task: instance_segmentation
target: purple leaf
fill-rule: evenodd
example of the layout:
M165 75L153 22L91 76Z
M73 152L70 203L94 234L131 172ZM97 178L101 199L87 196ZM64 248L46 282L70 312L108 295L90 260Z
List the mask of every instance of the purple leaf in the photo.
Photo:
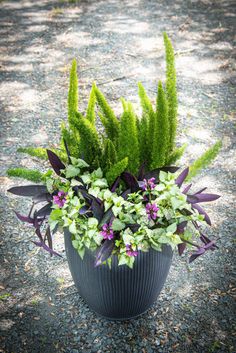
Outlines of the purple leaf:
M129 189L125 190L124 192L122 192L121 196L126 200L128 195L131 193L131 189Z
M34 223L34 219L28 216L24 216L15 211L14 211L18 219L22 221L22 222L26 222L32 224Z
M80 216L81 215L84 215L91 211L89 207L86 205L85 205L81 207L79 211Z
M91 209L95 218L100 222L104 214L104 207L102 203L102 205L98 202L96 198L95 197L92 201L91 205Z
M120 176L118 176L113 183L110 188L111 192L115 192L115 191L118 186L120 182Z
M40 202L48 201L48 202L52 201L52 196L51 194L47 192L48 193L42 193L37 195L33 197L33 201Z
M180 256L182 255L186 247L186 243L181 243L179 244L178 245L178 252Z
M168 167L164 167L155 169L146 173L145 173L144 177L145 179L149 179L153 177L155 178L156 182L159 182L159 177L160 171L168 172L173 173L175 173L179 168L180 167L170 166Z
M114 248L115 244L114 239L110 240L105 240L103 244L101 246L97 254L95 262L95 267L99 266L100 265L110 257Z
M198 202L198 200L197 196L193 195L187 195L187 202L192 203L190 204L194 204Z
M147 163L145 160L141 165L138 172L138 180L143 180L144 178L145 172L145 168Z
M220 196L221 195L212 194L204 193L206 194L200 193L202 194L198 194L194 196L197 197L198 200L197 203L204 202L210 202L215 200L219 198Z
M137 180L135 176L128 172L123 172L121 175L121 179L125 182L126 186L131 189L131 193L135 192L139 190L139 185Z
M47 192L47 190L46 186L42 185L27 185L25 186L13 187L7 190L9 192L16 195L21 196L35 196L40 194L43 193Z
M187 225L187 221L185 221L181 222L181 223L177 225L177 228L176 233L178 234L182 234L183 233L185 228Z
M197 204L192 204L192 208L196 209L199 213L200 214L204 215L204 220L205 220L207 224L211 225L211 221L210 218L203 208L201 207Z
M202 242L206 245L209 245L210 243L210 249L213 250L217 249L218 247L215 243L215 241L212 241L202 233L200 233L200 238Z
M203 188L194 194L195 195L199 194L206 190L208 188L206 187Z
M52 237L51 238L50 226L48 226L45 233L45 238L47 239L49 248L53 250Z
M182 192L183 194L187 194L187 193L190 189L192 185L193 184L188 184L190 185L186 186Z
M137 232L140 227L140 225L136 223L134 224L126 224L126 228L130 228L130 229L133 233Z
M199 247L197 251L195 252L190 256L189 263L193 262L194 260L205 253L205 248L203 247Z
M34 244L40 247L41 247L47 251L52 255L56 255L57 256L62 257L60 254L51 249L43 242L32 241Z
M53 203L49 203L47 204L37 211L36 210L35 216L37 217L41 216L44 217L50 215L50 214L52 210L51 208L52 204Z
M60 176L61 174L61 170L64 170L65 168L65 166L61 161L57 155L53 152L47 149L47 153L49 161L56 174Z
M113 221L112 220L115 218L112 210L112 207L110 207L104 214L102 220L100 222L99 226L102 227L105 223L109 223Z
M189 167L185 168L187 169L184 169L176 179L175 182L180 188L186 178L189 172Z

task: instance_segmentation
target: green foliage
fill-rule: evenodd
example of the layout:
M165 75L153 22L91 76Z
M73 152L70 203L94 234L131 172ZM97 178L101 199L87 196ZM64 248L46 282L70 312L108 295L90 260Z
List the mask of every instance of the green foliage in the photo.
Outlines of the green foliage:
M99 89L97 88L95 84L93 86L97 101L98 104L102 111L103 117L102 115L102 120L101 120L105 128L107 135L107 136L116 146L116 141L118 137L119 131L119 122L114 113L112 109L109 105L106 99Z
M102 165L103 169L105 172L110 169L112 165L114 165L117 161L117 155L116 150L114 145L110 139L105 139L104 146L104 148L102 160Z
M140 165L139 154L139 144L137 130L136 117L132 107L131 103L128 103L127 108L123 113L121 117L120 123L120 127L118 143L118 157L120 160L128 156L128 170L133 173L137 173L138 169Z
M80 136L80 148L81 154L83 158L87 163L93 167L97 167L98 165L98 161L102 156L102 151L98 133L97 132L96 127L87 119L83 117L81 113L76 113L76 119L73 123L74 127L78 132Z
M164 166L166 161L168 157L169 149L169 128L168 109L168 105L165 92L162 86L161 81L159 81L158 88L158 95L157 99L158 103L157 108L157 114L154 132L152 148L152 154L151 159L152 163L151 168L156 168Z
M146 156L147 166L150 167L151 162L152 146L151 146L154 136L155 126L156 114L152 106L152 104L142 84L139 81L138 86L138 92L143 113L141 118L147 121L143 122L144 126L145 124L145 128L148 128L147 134L144 133L144 128L142 131L144 136L140 138L143 142L143 138L146 134L147 141L146 139L146 145L144 149L141 153L141 155L145 155L144 154L144 150L146 153Z
M75 58L72 62L71 70L70 71L70 80L68 96L68 116L69 124L73 124L74 118L75 118L75 114L78 110L78 87L77 68L77 64Z
M169 150L171 151L174 149L176 133L177 125L177 111L178 105L177 98L176 75L175 65L174 50L170 40L165 32L164 34L164 41L166 57L166 88L168 104L169 127L170 129Z
M95 112L96 98L95 92L94 90L94 86L93 86L90 92L90 94L87 108L86 117L92 124L95 124L96 116Z
M36 148L30 147L22 147L18 148L17 152L24 153L25 153L31 156L46 160L48 159L47 155L46 148L42 148L40 147Z
M146 115L143 115L141 119L137 119L138 140L139 142L140 162L142 163L146 161L146 162L150 160L150 155L149 153L150 147L148 144L148 134L149 130L148 119Z
M65 152L65 146L64 141L66 141L67 145L71 155L72 156L76 158L79 158L80 154L80 148L79 143L80 139L78 133L77 135L74 131L70 131L70 130L66 128L64 121L61 125L61 138L62 136L61 143L61 147Z
M128 165L128 159L126 156L125 158L113 165L106 174L106 178L110 186L111 185L115 180L121 173L125 171Z
M194 162L190 167L189 173L187 178L186 180L188 181L193 177L198 174L201 170L202 169L207 167L215 158L218 154L222 146L222 142L220 141L218 141L211 147L201 156L196 160Z
M36 170L32 170L25 168L15 168L11 169L8 169L7 174L11 177L16 177L21 178L35 182L39 182L42 180L43 174L40 172Z
M168 165L172 165L178 160L181 158L185 150L186 150L187 144L184 144L184 145L180 147L175 149L171 154L167 160L165 164Z

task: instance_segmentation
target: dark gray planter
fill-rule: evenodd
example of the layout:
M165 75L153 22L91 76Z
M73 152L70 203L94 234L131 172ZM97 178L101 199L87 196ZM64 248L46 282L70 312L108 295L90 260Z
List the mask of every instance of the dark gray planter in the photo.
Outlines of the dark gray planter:
M162 252L151 250L146 253L142 252L136 257L133 269L129 268L125 265L118 266L117 261L117 257L113 256L111 269L106 265L102 265L96 268L94 267L95 253L88 250L85 253L84 259L82 260L72 245L70 232L66 231L64 235L66 252L70 270L76 286L80 294L92 310L104 317L115 320L121 320L133 318L145 312L156 300L166 280L172 260L173 253L170 246L164 246Z

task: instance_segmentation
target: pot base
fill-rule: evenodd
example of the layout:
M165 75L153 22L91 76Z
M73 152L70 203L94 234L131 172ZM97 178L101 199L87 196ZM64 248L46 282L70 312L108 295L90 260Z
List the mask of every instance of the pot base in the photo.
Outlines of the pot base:
M173 253L170 246L163 246L163 250L159 252L152 249L145 253L140 251L135 260L133 270L125 265L119 266L117 256L112 256L112 261L111 270L107 265L103 265L96 267L94 266L95 258L95 253L86 249L84 259L82 260L72 245L70 232L65 231L65 247L70 270L76 286L81 296L92 310L105 319L122 321L135 318L146 312L153 304L156 300L165 282L172 260Z

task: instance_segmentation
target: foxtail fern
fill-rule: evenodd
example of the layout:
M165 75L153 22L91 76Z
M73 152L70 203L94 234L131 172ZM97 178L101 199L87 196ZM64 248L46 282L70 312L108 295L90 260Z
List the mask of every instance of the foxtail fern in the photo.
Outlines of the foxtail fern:
M99 137L95 126L87 119L83 117L81 113L76 113L76 119L73 123L75 128L78 132L80 136L80 141L81 157L90 165L97 168L96 157L100 160L102 153Z
M96 97L97 102L101 110L102 110L103 118L102 122L105 128L107 135L108 138L113 141L114 144L116 144L116 139L118 138L119 130L119 122L114 113L112 109L109 105L106 99L99 89L94 84L94 90Z
M106 178L110 186L112 184L118 176L119 176L127 169L128 163L128 159L126 156L125 158L115 164L110 168L106 174Z
M176 76L174 50L172 46L171 42L166 33L164 33L164 41L166 57L166 88L168 104L169 130L170 128L169 149L170 153L174 149L177 125L177 112L178 104L177 99Z
M94 90L94 86L93 86L90 92L90 94L87 109L86 113L86 117L93 125L95 124L96 116L95 112L96 98L95 92Z
M8 169L7 174L11 177L16 177L25 179L30 181L37 182L35 183L42 181L43 174L40 171L28 169L26 168L11 168L13 169Z
M111 168L117 161L117 153L114 145L110 139L105 139L104 144L104 148L102 160L102 165L105 172Z
M137 172L140 165L139 154L139 145L137 129L136 118L135 114L132 107L131 103L128 103L127 108L123 113L121 117L120 124L120 128L118 142L118 155L119 159L124 159L122 158L128 157L128 170L133 173Z
M75 114L78 110L78 87L77 68L77 64L75 58L72 62L72 64L70 72L70 80L68 96L68 120L70 125L72 124L73 126L73 122L75 118Z
M159 168L165 165L166 159L168 158L169 146L169 128L168 109L168 105L165 92L162 86L161 80L159 82L158 87L157 106L156 119L153 140L151 162L152 160L151 168Z
M166 162L166 165L170 165L175 163L175 162L181 158L187 146L187 144L184 144L184 145L180 147L175 149L170 155Z
M222 146L222 142L220 141L218 141L211 147L201 156L196 160L194 162L190 167L189 173L187 179L185 180L189 180L202 170L200 169L202 169L206 167L214 160Z

